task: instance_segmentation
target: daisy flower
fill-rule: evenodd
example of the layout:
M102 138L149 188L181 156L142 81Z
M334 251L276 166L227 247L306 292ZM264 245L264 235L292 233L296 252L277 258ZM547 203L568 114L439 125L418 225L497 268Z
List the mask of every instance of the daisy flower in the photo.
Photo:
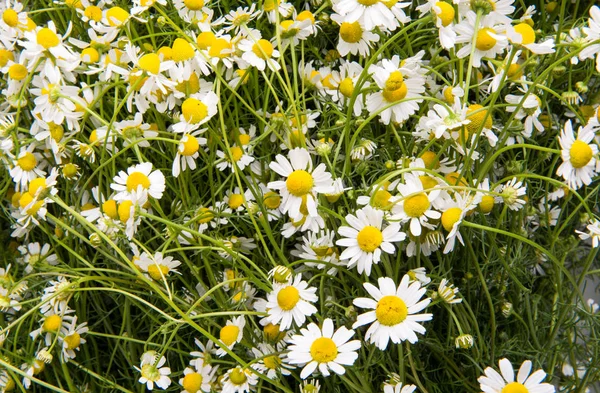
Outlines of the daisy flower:
M212 367L208 364L205 364L203 358L199 358L190 362L191 367L185 367L183 374L183 378L179 378L179 384L185 389L180 393L193 393L202 392L209 393L211 390L211 385L215 378L215 374L219 367Z
M359 21L364 25L367 30L372 30L376 27L383 27L389 30L394 30L397 25L392 14L384 2L369 0L335 0L333 3L333 10L337 13L344 17L346 21L351 23Z
M248 38L242 40L238 45L239 50L243 51L242 59L259 70L264 71L267 65L274 73L282 68L276 60L280 55L279 51L275 49L271 42L262 38L260 32L256 30L252 30Z
M485 393L515 393L522 392L551 393L555 392L555 387L548 383L542 383L547 374L541 369L540 369L531 374L532 362L528 360L524 361L518 371L516 381L513 367L509 360L505 358L499 361L500 374L491 367L487 367L484 371L484 375L479 377L480 389Z
M404 385L400 382L399 382L395 384L393 384L385 383L383 389L384 393L412 393L416 390L416 386L414 385Z
M441 222L443 227L448 233L446 245L444 249L444 253L448 253L454 249L455 241L457 239L464 245L462 237L458 230L460 225L465 217L471 210L475 209L481 200L482 196L479 192L475 197L455 192L451 198L443 199Z
M238 31L260 15L260 11L256 11L256 4L252 3L251 7L239 7L235 10L230 11L229 13L225 15L225 19L223 31L229 32L230 30Z
M562 176L570 187L574 189L578 189L585 185L591 184L592 178L597 172L597 162L598 146L592 142L594 139L595 134L592 127L580 127L575 138L570 119L565 124L564 128L559 137L559 142L561 146L561 155L563 162L559 167L557 171L557 175Z
M314 217L318 217L317 206L318 203L317 198L318 193L328 193L333 191L332 181L330 173L325 171L326 166L322 163L313 169L312 159L309 152L305 149L301 148L293 148L288 153L288 159L279 153L276 157L276 161L269 164L270 168L281 176L285 177L285 180L276 181L268 183L268 187L275 190L279 190L282 198L282 204L280 208L283 213L288 213L291 219L295 219L300 216L301 203L305 202L308 215Z
M302 274L297 274L289 285L279 284L274 284L274 290L267 295L267 300L266 307L268 315L268 321L273 324L279 324L281 330L286 330L292 326L292 321L297 326L301 326L306 322L306 317L312 315L317 312L317 308L311 304L318 300L315 287L308 287L308 283L302 280Z
M594 220L590 220L586 227L588 233L577 230L575 231L579 236L583 240L592 239L592 248L596 248L600 246L600 222L596 219L592 219Z
M62 346L62 350L61 355L64 362L66 362L70 359L73 359L77 356L75 351L79 351L81 345L86 343L86 340L80 336L86 333L90 330L89 329L86 322L77 325L77 316L74 316L72 320L66 322L61 328L59 337L59 341Z
M243 315L239 316L227 321L225 326L220 330L219 335L219 341L230 350L238 343L242 340L243 336L243 332L246 322ZM223 357L228 353L223 348L219 348L216 352L217 357Z
M353 301L354 306L372 310L358 316L357 320L353 325L354 330L358 327L371 324L364 338L377 345L380 350L385 350L390 340L395 344L407 340L412 344L416 343L418 339L415 333L424 334L426 330L419 322L432 320L432 314L417 314L428 306L431 300L428 298L420 300L426 291L419 281L411 281L410 275L404 275L398 287L390 277L382 277L377 280L379 288L369 283L362 284L372 298L358 298Z
M155 253L153 257L145 252L141 254L140 258L135 261L135 263L141 270L149 275L153 279L157 281L164 281L170 272L179 273L176 269L182 262L173 259L173 257L164 257L161 252Z
M448 280L444 278L439 284L437 292L434 292L432 296L433 299L440 298L445 302L449 304L457 304L462 302L462 298L456 298L457 293L458 295L459 289L455 288L453 284L449 284Z
M16 261L25 265L24 271L28 274L30 273L41 264L46 263L53 266L58 264L58 257L54 254L50 253L51 248L50 244L43 244L42 246L37 242L33 243L29 243L25 245L19 246L18 250L23 256Z
M153 390L155 383L158 388L165 389L171 385L171 380L169 377L171 371L169 367L162 367L166 362L166 358L162 356L158 358L159 354L155 351L148 351L143 353L141 359L140 367L134 367L142 374L138 381L143 384L145 384L148 390Z
M506 32L508 39L514 44L522 45L534 54L547 54L555 52L554 45L554 39L552 38L538 44L535 43L536 36L533 27L527 23L523 22L514 26L508 25Z
M249 146L240 146L234 145L229 148L229 155L222 151L217 150L216 154L219 160L216 166L219 170L224 171L228 168L233 169L235 164L239 170L243 170L255 160L253 156L249 154L250 148Z
M517 107L521 104L520 108L515 115L515 118L519 120L524 120L524 126L523 137L531 137L534 128L540 132L544 132L544 127L538 118L541 113L541 100L537 95L531 94L524 96L508 94L505 98L506 102L512 105L506 106L506 111L511 113L515 111Z
M276 350L269 344L263 343L259 343L257 347L252 348L252 352L258 361L252 365L252 367L269 378L274 380L278 378L279 374L286 376L291 374L290 370L294 367L283 362L285 355L283 354L278 354Z
M473 44L475 46L471 59L473 66L477 68L481 66L481 59L485 57L493 59L499 54L503 53L508 44L507 38L502 33L505 29L504 24L499 24L496 19L488 15L480 19L476 32L476 15L473 11L469 11L461 22L454 27L458 35L456 39L456 43L468 44L458 50L457 55L460 58L464 58L470 55Z
M330 370L339 375L343 375L346 372L344 366L352 366L358 357L357 350L361 347L360 340L355 340L349 341L355 332L343 326L334 331L333 321L328 318L323 321L322 329L314 323L309 324L306 329L301 329L300 334L291 336L288 357L288 363L297 365L304 366L300 374L300 379L305 379L314 373L318 368L322 375L326 377L330 375Z
M351 99L354 94L355 87L358 80L363 71L363 67L359 63L342 60L340 66L339 71L333 71L331 74L331 81L332 89L328 89L327 92L335 101L340 103L345 106L349 104ZM358 94L353 105L353 112L355 116L360 116L364 107L364 94ZM361 88L365 89L369 87L370 83L366 81Z
M392 243L404 240L406 236L400 229L399 224L395 223L390 224L382 229L384 212L370 206L366 206L356 211L356 216L349 214L344 218L350 226L342 226L338 229L338 233L344 238L338 240L336 244L347 248L340 255L340 260L347 260L349 269L356 265L359 274L365 273L369 277L373 263L378 264L381 259L381 254L382 250L388 254L392 254L396 251Z
M254 390L254 388L258 382L258 377L252 368L243 368L238 366L227 371L222 380L222 393L246 393Z
M160 199L165 189L165 178L159 169L152 171L153 163L145 162L130 167L126 171L120 171L118 175L113 178L113 182L109 187L117 192L114 198L117 201L122 201L131 198L135 192L140 192L156 199Z
M350 53L354 55L357 55L365 57L369 54L373 43L379 41L380 36L365 28L359 21L347 22L344 17L337 14L332 14L331 19L340 25L339 34L339 39L337 47L340 56L344 57Z
M126 147L132 142L137 141L137 146L142 147L149 147L150 143L145 139L157 137L158 133L156 130L152 130L152 124L144 123L142 114L138 112L132 120L124 120L113 124L114 129L123 139L123 146Z
M25 146L21 147L20 153L13 162L13 166L9 172L15 184L15 189L18 191L27 188L29 182L37 177L43 177L47 173L42 170L44 166L43 158L40 153L34 152L35 148L35 144L31 144L25 148Z
M408 64L409 59L405 59L405 64L401 65L400 57L397 54L390 59L383 59L380 63L371 65L369 71L378 86L381 90L371 94L367 98L366 102L368 111L372 114L378 112L382 123L387 125L391 121L400 123L406 120L419 109L419 103L423 102L422 95L425 91L425 80L419 71L418 66L414 69L410 68Z
M397 202L392 209L393 216L390 218L404 222L409 221L410 233L415 236L420 236L422 232L422 227L433 229L436 227L429 223L429 219L437 220L441 217L441 213L433 209L433 204L438 203L437 200L441 194L441 190L437 188L429 189L425 189L421 180L416 174L409 173L405 175L405 183L400 183L397 187L402 199Z
M182 103L181 108L180 122L174 124L172 128L174 133L185 133L191 131L189 127L191 125L202 125L211 119L217 112L217 104L219 99L215 93L211 91L204 93L198 93L192 94Z
M586 37L586 44L600 40L600 7L596 6L591 7L589 11L590 17L588 20L588 26L582 28L583 33ZM600 73L600 44L596 43L597 44L587 45L579 54L579 59L584 60L590 58L596 57L596 70Z
M518 181L516 177L512 179L506 184L499 186L497 191L501 194L500 199L512 210L516 211L521 209L525 204L526 200L519 197L526 196L527 186L523 185L523 181Z
M196 160L199 156L198 150L200 146L206 144L206 138L198 137L207 129L202 129L189 134L185 134L181 139L178 145L176 155L173 161L172 173L174 177L178 177L182 170L184 171L189 167L190 170L196 170Z

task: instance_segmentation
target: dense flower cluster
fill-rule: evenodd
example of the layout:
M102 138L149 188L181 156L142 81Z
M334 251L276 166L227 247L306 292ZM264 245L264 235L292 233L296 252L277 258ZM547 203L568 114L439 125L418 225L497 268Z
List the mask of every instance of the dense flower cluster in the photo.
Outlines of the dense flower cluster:
M79 391L162 389L187 393L271 391L313 393L343 388L355 392L469 391L491 393L544 393L583 390L600 375L598 351L580 346L578 328L599 320L579 290L584 277L598 269L596 256L600 246L599 174L600 170L600 7L578 4L570 11L550 1L541 9L510 0L336 0L235 2L199 0L65 0L24 2L9 0L0 3L0 194L2 200L0 291L0 391L55 388ZM577 372L558 374L563 359L581 362ZM516 375L509 358L521 364Z

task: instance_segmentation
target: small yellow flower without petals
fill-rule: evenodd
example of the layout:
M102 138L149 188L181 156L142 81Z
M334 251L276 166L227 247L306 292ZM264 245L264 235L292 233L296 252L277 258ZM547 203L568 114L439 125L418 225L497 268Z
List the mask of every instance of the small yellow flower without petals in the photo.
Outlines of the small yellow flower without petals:
M384 89L382 93L383 97L389 102L394 102L399 101L406 97L408 89L404 81L403 74L399 71L393 71L390 75L385 83Z
M199 391L203 382L203 378L201 374L193 372L184 376L183 380L182 385L185 390L190 393L195 393Z
M78 172L78 166L74 164L70 163L66 163L62 169L62 173L65 178L70 179L76 176Z
M535 32L531 26L529 24L525 23L520 23L515 26L514 27L515 32L521 35L522 39L522 40L521 44L526 45L531 44L535 42Z
M3 12L2 17L3 21L9 26L15 28L13 27L17 27L18 23L18 14L15 10L8 8L10 9L7 9Z
M113 27L117 27L122 25L126 22L129 17L129 13L121 7L116 6L111 8L107 11L106 16L109 26Z
M404 210L407 215L408 216L413 218L420 217L429 209L430 205L429 198L423 193L422 193L406 198L404 202Z
M330 338L324 337L320 337L313 342L310 349L310 352L312 359L320 363L327 363L337 358L338 352L337 346L334 341Z
M182 104L182 113L185 120L193 124L198 123L208 116L208 107L201 101L195 98L190 97L185 100Z
M408 315L408 309L404 301L397 296L388 295L383 297L378 301L375 312L376 313L376 317L380 324L387 326L394 326L404 321Z
M468 107L467 112L467 119L471 121L465 126L469 133L475 133L480 129L483 123L483 128L491 129L493 124L491 113L489 116L489 109L485 109L482 105L477 104L473 104Z
M228 325L223 327L220 331L219 336L220 340L227 346L230 346L235 343L238 337L240 330L238 326L232 325Z
M183 2L186 7L190 10L195 11L200 11L204 6L204 0L184 0Z
M179 62L185 61L193 58L195 54L194 48L190 44L189 42L181 38L176 38L172 46L172 60Z
M452 231L454 224L459 221L462 211L459 207L450 208L442 213L441 220L443 226L448 232Z
M439 8L440 8L441 12L437 16L441 21L443 26L445 27L449 25L453 22L455 15L455 11L454 7L450 4L443 1L439 1L434 5Z
M366 226L357 234L357 241L360 249L366 252L372 252L380 246L383 241L383 235L381 231L375 227L371 226Z
M490 33L495 34L495 30L488 28L482 28L477 32L476 41L475 45L478 50L483 51L487 51L493 48L497 44L497 40L490 35Z
M438 182L431 176L426 175L422 175L420 176L419 177L419 181L420 180L424 190L428 190L433 188L438 185Z
M43 331L50 332L58 332L61 326L62 320L60 316L58 315L50 315L44 319L43 325L42 327Z
M571 164L575 168L581 168L587 165L592 158L593 154L592 148L586 143L580 140L575 140L570 149L569 154Z
M363 35L363 31L362 28L358 22L348 23L350 22L343 22L340 27L339 33L343 40L348 43L358 43L361 39Z
M300 299L300 295L298 290L294 286L289 286L280 290L277 296L277 301L282 310L288 311L293 309L296 305Z
M139 63L140 68L143 70L153 74L158 74L160 71L160 57L155 53L146 54L140 58Z
M26 67L20 64L15 63L9 67L8 73L10 78L14 80L23 80L27 76L28 72Z
M314 182L313 178L311 174L304 170L294 170L289 176L286 181L286 186L289 192L293 195L297 197L301 197L309 193L313 186Z
M118 215L121 222L125 223L129 220L130 216L131 215L130 210L133 204L133 202L129 200L125 200L119 204L118 211Z
M273 45L267 40L263 39L260 39L254 44L252 48L252 52L261 59L265 60L271 57L273 53L274 49Z
M439 168L439 160L435 152L429 151L425 151L420 157L423 161L427 169L435 169Z

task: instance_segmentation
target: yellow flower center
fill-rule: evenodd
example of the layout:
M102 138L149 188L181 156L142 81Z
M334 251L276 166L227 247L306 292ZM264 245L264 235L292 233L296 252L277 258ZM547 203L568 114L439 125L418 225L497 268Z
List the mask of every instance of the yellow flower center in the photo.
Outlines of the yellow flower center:
M275 325L275 324L270 323L265 326L264 326L263 330L268 341L280 341L285 335L285 333L281 332L279 328L279 325Z
M394 326L404 321L408 314L408 309L405 302L397 296L389 295L381 298L378 302L376 308L376 317L380 324L387 326Z
M389 102L395 102L400 100L404 98L408 91L406 84L404 82L402 73L399 71L393 71L390 75L385 83L385 86L382 94L385 99Z
M139 63L139 67L143 70L153 74L158 74L160 70L160 57L155 53L151 53L145 55L140 58Z
M131 215L131 208L133 204L133 202L128 200L125 200L119 204L118 211L118 215L121 222L126 223L129 219Z
M509 78L516 79L520 78L523 74L523 72L520 64L516 63L513 63L509 65L507 72L507 77Z
M441 221L444 228L449 232L451 231L455 223L459 221L462 211L459 207L453 207L443 212L441 217Z
M17 160L17 163L21 169L25 171L29 171L33 170L36 166L37 165L37 161L35 157L32 153L26 151L25 155Z
M242 146L248 145L251 139L250 135L246 134L240 134L239 137L239 141Z
M380 1L378 0L357 0L359 4L363 5L364 6L368 7L378 3Z
M575 168L581 168L585 166L589 163L592 158L593 154L592 148L586 143L580 140L576 140L572 145L569 153L571 165Z
M524 385L518 382L512 382L508 384L502 389L501 393L528 393L529 391Z
M188 60L194 57L195 53L193 48L188 41L181 38L176 38L172 46L172 60L179 62L183 61Z
M389 210L392 206L392 205L389 200L393 196L388 191L383 189L378 189L380 190L376 191L371 201L371 206L384 210Z
M312 359L320 363L326 363L335 360L338 354L338 350L336 345L334 341L330 338L324 337L320 337L313 342L310 348L310 352Z
M93 20L98 23L102 18L102 10L98 7L94 5L91 5L84 9L84 14L88 19Z
M34 178L29 184L29 187L28 192L32 195L36 195L37 191L41 189L43 189L42 190L46 188L46 179L42 177L38 178Z
M148 274L155 280L159 281L163 279L168 274L170 270L168 266L160 264L152 264L148 266Z
M219 38L214 40L208 52L211 57L225 58L230 54L226 52L224 52L224 50L229 49L231 49L231 43L225 39L223 38Z
M438 184L436 180L433 177L425 175L420 175L419 178L424 189L428 190L433 188Z
M404 210L407 215L414 218L420 217L429 209L430 205L429 198L423 193L422 193L406 198L404 202Z
M439 168L439 160L437 157L436 153L432 151L425 151L420 157L423 161L427 169L435 169Z
M46 317L43 323L43 331L50 332L56 332L60 329L62 321L61 317L58 315L51 315L47 317Z
M15 28L18 24L18 14L15 10L11 9L6 9L3 14L2 17L4 22L9 26Z
M491 36L490 33L495 34L495 30L488 28L482 28L477 32L476 41L476 48L481 51L487 51L493 48L497 43L496 39Z
M294 170L289 176L286 181L286 186L289 192L293 195L298 197L302 197L310 192L313 186L314 182L313 178L311 174L304 170Z
M245 383L247 379L246 375L242 369L238 367L233 370L232 371L229 376L229 378L232 383L236 385L240 385Z
M252 50L253 53L260 58L265 60L271 57L273 53L274 49L273 45L267 40L263 39L260 39L253 45Z
M306 10L299 13L296 18L299 21L310 20L313 25L315 22L315 18L311 11Z
M353 81L351 78L348 77L346 78L340 82L338 88L341 94L348 98L352 96L354 90L354 86Z
M473 104L468 107L467 114L467 119L471 121L466 126L469 133L473 133L479 130L483 123L483 128L491 129L493 124L491 114L486 118L487 113L488 115L489 110L478 104ZM485 123L483 122L485 118Z
M204 5L204 0L184 0L184 5L189 9L193 11L197 11L202 9Z
M186 135L187 139L183 144L183 151L179 152L184 156L191 156L195 154L199 149L199 144L198 139L193 136L188 134Z
M116 219L118 216L117 205L115 200L111 199L109 199L102 204L102 211L112 219Z
M198 214L200 218L199 218L198 222L203 223L207 223L211 221L214 217L214 213L207 208L203 207L199 209Z
M525 23L520 23L515 26L514 25L515 32L521 35L522 39L522 43L523 45L527 45L535 42L535 32L531 26L529 24Z
M4 49L0 49L0 67L4 67L8 62L10 60L14 61L14 55L11 51Z
M244 152L242 148L237 146L234 146L230 148L230 153L233 160L233 162L238 162L243 156Z
M23 80L27 75L27 68L24 66L20 64L15 63L9 67L8 73L10 78L14 80Z
M134 172L129 175L126 182L127 190L131 192L137 190L139 185L141 185L143 189L148 189L150 186L150 181L147 176L140 172Z
M94 48L90 47L83 49L81 53L81 58L84 62L89 64L98 62L100 57L100 55L98 51Z
M273 191L268 191L264 196L264 205L269 209L276 209L280 206L281 200L281 199L280 195Z
M298 290L293 286L289 286L280 290L277 296L277 300L278 304L282 310L287 311L292 310L300 300L300 295Z
M33 203L33 196L29 193L27 192L22 194L19 199L19 205L22 209L23 208L27 207L32 201ZM26 212L27 214L31 216L37 213L39 210L43 205L43 201L38 201L33 204Z
M204 50L207 49L212 46L212 45L216 39L216 37L214 33L210 31L205 31L207 32L201 32L197 37L196 41L199 48Z
M201 387L203 380L202 375L196 372L192 372L184 376L182 384L183 388L189 393L195 393L199 391Z
M119 26L125 23L129 16L129 13L122 8L117 6L116 6L109 9L106 14L107 19L110 26L114 27Z
M238 337L240 330L238 326L232 325L227 325L221 329L219 335L220 339L226 346L230 346L235 343Z
M243 203L243 196L240 194L231 194L229 198L228 204L231 209L236 209L240 207Z
M442 1L439 1L434 5L440 9L440 12L436 15L441 21L443 26L445 27L452 23L454 19L455 15L455 11L454 7L450 4Z
M269 12L274 10L276 6L280 5L279 4L279 0L265 0L263 4L263 9L265 12Z
M279 357L275 355L271 355L273 356L268 356L263 359L263 362L265 366L269 369L275 370L279 368L281 361Z
M67 347L67 349L74 349L78 348L81 342L81 338L79 333L75 332L70 335L64 338L64 342L66 343Z
M490 212L493 208L495 202L494 197L489 195L485 195L484 197L483 195L481 202L479 203L479 207L482 213L486 214Z
M371 226L366 226L357 234L357 241L360 249L366 252L372 252L378 248L383 241L383 235L381 231L375 227Z
M357 43L362 39L363 31L359 23L360 22L355 22L351 23L347 22L343 22L340 27L339 33L341 37L345 42L350 43Z
M444 98L446 101L447 102L454 105L455 99L451 86L449 86L444 88L443 93Z
M193 124L198 123L204 119L208 116L208 107L201 101L195 98L187 98L182 104L182 113L186 121Z
M51 29L47 28L43 28L38 31L37 36L37 43L42 46L46 49L59 45L60 41L57 35Z
M83 4L82 6L81 0L66 0L65 3L67 6L79 9L83 9Z

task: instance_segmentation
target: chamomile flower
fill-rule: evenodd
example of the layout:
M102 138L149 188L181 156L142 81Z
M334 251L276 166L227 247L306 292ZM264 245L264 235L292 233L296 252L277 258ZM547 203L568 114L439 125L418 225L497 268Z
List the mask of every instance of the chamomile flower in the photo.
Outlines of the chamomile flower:
M525 185L515 177L508 182L504 185L499 186L498 190L501 195L500 196L501 200L512 210L516 211L521 209L525 205L526 201L522 196L526 196L527 190L527 186Z
M423 183L417 175L413 174L406 174L404 183L399 183L397 187L402 198L396 203L392 209L393 215L391 219L403 222L409 221L410 233L415 236L420 236L422 232L423 228L434 229L433 225L429 223L429 219L437 220L441 217L441 213L433 209L437 201L441 194L441 190L437 188L429 189L425 189Z
M220 329L219 334L219 341L230 350L238 343L242 340L243 336L243 332L246 322L243 315L239 316L227 321L225 326ZM216 352L217 357L223 357L228 353L223 348L219 348Z
M474 196L466 195L456 192L449 198L443 199L443 204L440 209L442 210L441 221L443 227L448 233L446 240L446 245L444 249L444 253L448 253L454 249L455 241L457 238L461 244L464 244L462 237L458 229L464 218L471 210L475 209L480 202L482 195L478 194Z
M222 393L246 393L254 390L254 388L258 382L258 377L252 368L245 368L238 366L227 371L222 380Z
M337 13L344 17L346 21L351 23L359 21L364 25L367 30L372 30L376 27L383 27L389 30L394 30L396 24L393 15L383 2L368 0L335 0L333 3L333 10Z
M347 248L340 254L340 259L347 261L349 269L356 266L359 274L365 273L368 277L371 272L372 264L378 264L381 259L381 255L382 251L392 255L396 251L392 243L404 240L407 235L400 231L400 226L396 223L392 223L383 228L383 220L384 212L369 206L365 206L364 208L357 210L356 215L348 214L345 219L349 226L342 226L338 229L338 233L344 238L338 240L336 244Z
M332 319L327 318L323 322L322 329L314 323L309 324L306 328L300 330L300 334L291 336L288 357L288 363L301 366L304 366L300 374L300 379L306 379L318 369L324 377L330 376L330 371L342 376L345 372L344 366L352 366L358 357L357 351L361 345L359 340L354 340L350 341L355 332L343 326L335 331Z
M332 14L331 19L340 25L339 34L339 40L337 45L337 49L341 56L345 56L349 54L357 55L365 57L370 53L370 50L374 42L378 42L380 38L379 36L363 26L359 21L347 22L344 17L337 14Z
M426 330L419 322L432 320L432 314L417 314L428 306L431 300L428 298L421 300L426 291L419 281L411 281L409 275L404 275L397 288L392 278L382 277L378 279L378 288L369 283L362 284L372 298L358 298L353 301L354 306L371 310L358 316L353 328L371 324L364 338L377 345L378 349L385 350L390 340L396 344L406 340L414 344L418 339L416 333L424 334Z
M170 272L179 273L176 269L182 262L175 260L172 256L164 257L161 252L156 252L153 256L146 253L142 253L139 259L134 262L140 269L153 279L161 282L166 279Z
M160 359L158 353L154 351L149 351L142 354L141 358L140 367L134 367L142 374L138 381L143 384L145 384L148 390L153 390L155 385L163 390L168 388L171 384L171 380L169 377L171 371L169 367L162 367L166 362L166 358L160 355Z
M222 151L218 150L216 154L220 161L215 165L219 170L224 171L229 168L232 169L236 166L239 170L243 170L256 159L251 155L251 150L249 146L240 146L234 145L229 148L228 154Z
M412 393L416 390L416 386L415 385L411 385L405 384L404 386L401 382L397 382L399 383L393 384L385 383L383 389L383 393Z
M534 128L540 132L544 132L544 127L539 120L539 115L542 113L541 108L541 100L536 94L530 94L526 96L514 95L509 94L504 98L510 105L506 107L506 112L514 112L520 105L520 108L515 115L515 118L519 120L524 120L524 126L523 137L531 137Z
M185 389L180 393L195 393L202 392L209 393L211 390L211 385L215 378L215 374L218 368L205 363L202 357L190 362L190 367L184 368L183 377L179 379L179 384Z
M196 160L199 156L198 150L200 146L206 144L206 138L200 137L201 134L207 130L205 129L194 132L190 134L185 134L181 139L177 147L177 152L174 160L173 161L172 173L174 177L178 177L182 170L185 171L188 167L191 171L196 169Z
M453 286L453 284L449 284L448 280L444 278L441 281L438 287L438 290L431 295L434 300L438 298L442 299L445 302L449 304L457 304L462 302L462 299L455 296L458 294L459 289Z
M264 71L267 66L270 70L276 72L282 68L276 60L280 55L279 51L275 49L272 43L265 39L261 38L260 32L252 29L252 33L238 44L238 48L243 52L242 59L259 70Z
M596 248L600 246L600 222L596 219L591 219L586 226L587 232L577 230L575 231L579 236L580 239L584 240L591 239L592 247Z
M457 55L460 59L469 56L473 51L473 55L470 58L474 67L481 67L481 60L485 57L494 59L498 54L503 53L508 44L507 38L502 33L505 28L503 24L499 24L496 19L488 15L480 19L479 23L476 31L476 14L470 10L461 22L454 27L457 33L456 43L467 44L457 51Z
M44 263L51 265L57 265L59 261L56 254L50 253L51 247L48 243L41 245L37 242L29 243L25 245L19 246L18 250L22 257L16 261L25 265L24 273L30 273Z
M71 320L66 322L61 328L59 337L59 341L62 346L61 359L65 362L76 357L76 351L79 351L81 345L86 343L86 340L81 336L89 331L89 329L86 322L77 325L77 316L74 316Z
M309 287L307 282L302 280L302 275L298 274L294 278L292 282L287 285L281 284L274 285L274 290L267 295L267 300L266 307L268 315L268 321L273 324L278 324L282 330L286 330L292 326L292 322L299 327L304 325L307 316L312 315L317 312L317 308L310 303L315 303L318 299L315 287Z
M520 367L515 381L515 375L513 367L508 359L504 358L499 361L500 374L491 367L487 367L484 371L484 375L479 378L480 388L484 393L515 393L519 392L554 393L556 388L548 383L542 383L546 376L546 374L541 368L530 375L533 363L527 359Z
M173 132L180 133L186 133L194 130L189 128L190 125L198 126L203 124L210 120L217 112L217 104L219 100L217 96L214 92L211 91L206 93L198 93L192 94L181 104L181 110L180 121L172 126Z
M596 175L597 171L596 164L598 158L594 157L598 154L598 146L593 143L595 133L591 127L580 127L575 138L571 122L570 120L565 123L564 129L559 137L559 142L561 146L561 155L563 162L559 167L557 171L557 175L562 176L570 187L574 189L578 189L585 185L589 185L592 181L592 177Z
M345 106L349 104L355 92L355 87L363 71L363 67L359 63L346 61L342 60L339 71L333 71L331 74L331 81L332 89L328 89L327 93L331 95L334 100ZM355 116L360 116L364 107L364 95L358 93L353 105L353 112ZM363 89L368 88L370 84L367 80L362 86Z
M17 157L13 162L13 166L10 170L10 174L16 186L16 191L27 188L29 182L35 178L45 176L46 172L42 170L44 166L43 158L40 153L35 152L35 144L31 144L27 147L22 147Z
M530 24L523 22L516 25L508 25L506 32L508 39L514 44L522 45L534 54L547 54L555 52L554 45L554 39L551 38L539 44L535 43L536 36L533 28Z
M259 343L256 347L252 348L253 355L258 359L257 362L252 365L252 367L269 378L274 380L278 378L280 374L284 376L292 374L290 370L294 368L294 367L283 362L285 355L283 354L278 354L276 350L269 344L263 343Z
M301 205L305 202L308 215L314 217L318 216L317 207L318 202L317 197L319 193L327 193L333 190L331 178L331 174L325 171L325 164L321 163L315 168L313 168L313 163L309 152L305 149L300 148L290 149L288 155L289 159L280 154L276 156L275 161L270 163L269 167L278 174L286 178L285 180L275 181L268 183L268 187L275 190L279 190L282 199L281 212L289 214L290 218L295 219L300 216Z
M152 163L145 162L130 167L126 171L121 171L113 179L113 183L109 186L118 193L113 197L117 201L123 201L130 198L134 192L140 192L156 199L160 199L165 189L165 178L160 170L152 170L153 166Z

